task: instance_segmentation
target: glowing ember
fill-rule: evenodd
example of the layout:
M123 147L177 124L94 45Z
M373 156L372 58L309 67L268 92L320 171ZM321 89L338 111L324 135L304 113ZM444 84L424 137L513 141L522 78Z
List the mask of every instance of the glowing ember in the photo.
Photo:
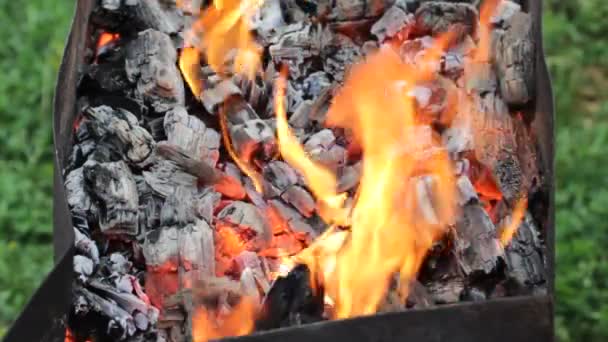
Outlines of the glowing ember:
M120 38L120 34L119 33L115 33L103 32L99 37L97 42L96 49L98 51L102 48L110 43L119 39Z

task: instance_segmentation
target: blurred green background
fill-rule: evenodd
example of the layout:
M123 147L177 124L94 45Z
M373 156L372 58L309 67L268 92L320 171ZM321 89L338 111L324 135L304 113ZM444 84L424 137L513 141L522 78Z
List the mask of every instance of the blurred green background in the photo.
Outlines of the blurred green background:
M608 253L602 249L608 245L608 178L603 166L608 160L605 150L608 145L608 47L608 0L545 0L545 48L552 75L557 107L557 282L556 333L560 341L608 341ZM0 0L0 136L0 337L4 333L52 265L51 231L52 173L51 108L54 83L73 8L73 1L30 0L26 1Z

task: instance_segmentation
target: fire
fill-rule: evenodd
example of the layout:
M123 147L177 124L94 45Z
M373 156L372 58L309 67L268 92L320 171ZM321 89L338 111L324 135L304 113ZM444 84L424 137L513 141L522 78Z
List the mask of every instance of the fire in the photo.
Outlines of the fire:
M215 0L212 5L206 8L199 19L193 26L190 36L201 34L199 43L194 42L191 44L205 53L206 61L216 73L222 74L226 72L226 62L228 57L232 57L231 71L253 78L259 67L261 50L250 32L248 20L262 4L263 0ZM191 37L192 41L197 38Z
M477 50L474 59L477 61L488 61L490 56L490 50L492 42L491 33L491 25L490 21L496 10L501 1L502 0L485 0L481 6L480 10L479 23L479 42Z
M182 49L179 59L179 67L184 77L192 92L195 96L199 96L202 92L202 84L199 73L200 65L200 54L198 50L192 47L186 47Z
M526 212L527 206L527 198L522 198L517 201L514 207L513 211L509 219L507 224L502 228L500 235L500 240L502 245L506 246L510 243L522 221Z
M255 316L256 306L253 300L245 297L237 304L226 313L220 309L214 310L209 310L201 308L197 310L193 318L193 342L205 342L213 339L217 339L230 336L239 336L247 334L253 331L254 325L253 317Z
M277 128L280 148L283 158L304 175L308 185L320 201L333 210L324 211L324 218L330 222L347 223L350 228L349 240L333 253L324 253L329 256L319 258L332 243L325 243L321 237L315 246L321 253L301 253L300 258L313 270L322 270L325 290L335 303L335 319L374 313L383 299L393 273L399 272L403 285L402 294L407 295L407 285L415 276L429 248L456 216L454 207L455 185L448 156L434 137L418 133L424 126L417 125L414 100L408 94L418 81L427 77L426 73L403 63L394 50L386 47L352 69L341 92L337 94L328 114L327 124L344 128L351 131L363 150L363 171L358 198L351 211L344 208L343 195L336 193L335 176L309 159L302 148L288 128L283 105L283 80L278 83L277 104ZM424 191L432 198L433 207L426 216L418 199L421 195L418 183L422 177L428 177L432 186Z

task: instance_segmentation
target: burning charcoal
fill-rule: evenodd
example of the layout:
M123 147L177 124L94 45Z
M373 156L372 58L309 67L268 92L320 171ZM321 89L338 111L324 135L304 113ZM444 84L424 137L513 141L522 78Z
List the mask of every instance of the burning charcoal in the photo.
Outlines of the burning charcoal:
M204 274L214 274L214 249L212 231L209 225L205 222L201 220L197 220L194 224L189 224L181 228L174 227L162 227L156 230L148 233L144 245L144 254L148 267L155 270L161 270L168 266L171 269L179 264L189 268L195 268ZM173 264L166 264L170 262Z
M504 32L497 30L494 38L496 46L494 61L499 79L500 89L501 94L507 104L512 105L523 105L532 99L534 86L535 65L534 61L535 59L536 49L532 35L532 21L529 13L517 12L508 21L508 27Z
M352 189L359 184L362 172L362 162L358 162L355 164L344 167L341 177L339 178L338 189L339 193L348 191Z
M183 105L185 101L185 92L182 77L176 65L177 53L169 36L161 32L153 30L146 30L138 34L138 38L130 43L127 47L126 72L130 81L136 84L135 95L149 104L157 112L165 112L176 105Z
M544 254L544 248L540 238L540 233L531 215L526 213L515 234L509 245L505 248L507 271L507 277L514 282L516 288L513 292L519 294L523 292L530 293L537 289L546 282Z
M450 124L452 120L458 104L458 93L455 85L451 80L438 76L435 80L427 82L421 82L414 87L408 95L412 96L416 99L415 103L417 108L417 113L421 122L426 123L434 123L446 125Z
M79 279L84 283L88 278L88 277L92 275L94 267L94 264L92 260L84 256L80 255L75 255L73 261L73 268L75 273L79 275Z
M164 198L170 196L175 188L179 186L195 188L197 183L197 178L187 173L180 170L174 163L167 161L159 161L153 165L151 169L142 173L146 183L152 188L155 193Z
M333 170L337 170L338 167L345 164L346 160L346 150L342 147L335 144L336 139L332 131L328 129L325 129L320 131L308 138L304 145L305 150L310 154L312 159L320 163Z
M261 299L260 295L253 272L250 268L245 268L241 273L239 281L241 286L240 291L242 295L253 299L255 303L260 303Z
M200 99L204 106L207 111L212 114L216 114L220 109L219 107L230 97L234 95L241 95L241 90L234 84L232 80L218 80L216 84L207 86L204 92L200 95Z
M273 130L268 126L266 122L260 119L252 119L242 124L234 125L230 128L230 132L233 144L239 155L246 155L248 151L255 150L256 146L268 145L274 143L275 138Z
M167 136L167 142L172 145L181 147L185 153L194 159L205 161L209 165L214 167L219 157L220 135L215 130L206 127L204 123L196 117L189 115L184 107L176 107L165 114L164 125Z
M261 318L256 323L256 330L267 330L277 328L304 324L322 320L322 314L324 309L323 294L323 289L316 288L314 292L311 286L311 275L309 269L304 265L298 265L290 271L286 277L280 277L275 281L264 299Z
M271 237L271 230L264 217L254 205L245 202L235 201L227 206L217 215L217 219L238 233L247 234L254 234L249 240L245 242L247 249L253 251L258 251L266 247L270 241Z
M477 203L464 205L462 216L457 223L455 245L458 262L463 272L467 275L474 273L480 272L488 274L494 270L497 266L499 259L504 259L503 251L496 236L496 230L491 220L484 209Z
M100 259L99 255L99 250L95 242L75 228L74 227L75 241L75 246L77 251L89 257L93 261L95 265L99 264Z
M264 178L270 182L275 186L282 191L286 191L289 187L298 183L298 173L290 166L286 163L281 161L272 161L264 166L263 173Z
M385 11L383 16L371 27L371 33L377 37L378 41L382 42L388 38L392 38L404 28L414 22L414 18L412 14L408 14L403 9L396 5L395 5Z
M211 188L207 188L196 197L194 204L194 208L198 218L205 220L207 223L211 223L213 218L213 214L215 209L219 203L221 199L221 194L215 191Z
M248 251L244 251L238 255L234 260L242 273L246 269L250 271L257 285L262 289L263 293L265 293L269 290L270 286L266 273L263 267L259 256L254 252Z
M314 199L310 193L302 187L294 185L281 194L281 198L285 201L293 206L305 217L310 217L313 213L316 207L316 204Z
M159 195L148 185L143 176L135 176L139 197L140 208L139 212L140 222L141 226L146 228L145 230L156 228L160 223L160 213L164 201L164 197Z
M149 132L140 126L135 116L126 110L120 109L113 109L107 106L101 106L97 107L88 107L85 111L85 117L92 121L91 126L99 138L109 135L116 138L120 141L121 149L126 152L127 161L136 164L143 162L151 153L153 149L154 142Z
M136 328L134 324L133 317L127 312L121 308L114 302L106 299L86 289L82 288L77 291L82 294L83 299L82 304L89 307L88 311L95 311L108 321L108 325L105 334L112 336L117 340L122 340L129 336L133 336L136 332Z
M311 241L320 234L312 228L296 210L292 209L291 207L280 200L271 200L269 203L271 208L273 208L277 213L287 224L292 231L301 234L305 235L307 241Z
M85 190L85 183L83 170L82 166L70 172L67 176L65 181L65 185L67 196L67 201L72 212L77 212L82 213L86 216L95 210L91 198Z
M135 181L131 172L125 163L121 161L117 162L99 163L90 161L84 164L84 175L87 186L91 195L96 201L99 208L99 223L101 231L106 234L123 234L133 236L137 234L138 228L138 196Z
M463 3L455 3L443 1L429 1L421 4L415 14L416 22L416 29L425 34L430 34L434 36L444 33L450 30L454 30L456 24L464 34L472 34L475 30L477 23L477 11L475 7L469 4Z

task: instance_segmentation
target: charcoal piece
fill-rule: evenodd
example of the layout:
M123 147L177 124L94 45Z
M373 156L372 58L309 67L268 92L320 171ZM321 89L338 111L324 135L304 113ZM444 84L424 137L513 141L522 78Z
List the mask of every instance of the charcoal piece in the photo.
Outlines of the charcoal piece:
M266 41L276 33L276 31L286 24L283 17L280 0L267 0L259 7L251 19L250 29L256 31L260 37L261 37Z
M429 36L424 36L419 38L404 41L400 47L399 54L402 59L405 63L412 64L419 64L427 50L431 48L435 43L433 37Z
M211 224L213 219L213 214L221 199L221 194L217 192L212 188L208 187L196 196L193 206L196 214L198 218L205 220L207 223Z
M285 222L292 232L294 232L304 236L306 241L310 242L316 238L319 234L311 225L307 223L303 216L297 211L281 200L275 199L269 201L269 204L283 220Z
M247 155L249 151L253 151L260 146L267 146L275 144L275 137L274 132L268 124L263 119L253 119L241 124L230 126L230 133L233 145L239 155Z
M294 207L305 217L311 217L316 208L316 204L314 199L310 193L306 190L298 185L293 185L281 194L281 198L286 202L290 204Z
M336 139L332 131L328 129L325 129L320 131L308 138L304 145L304 149L308 152L313 160L321 164L334 171L335 171L346 162L346 149L336 144Z
M542 242L540 232L531 215L527 212L510 242L505 248L506 262L507 267L506 274L508 279L514 281L516 289L513 292L517 294L530 293L540 288L540 292L546 291L546 274L545 261L543 256L545 249Z
M489 216L480 204L474 203L463 206L462 217L457 221L455 241L454 241L457 260L464 274L469 275L477 273L488 274L492 272L497 267L500 260L504 260L504 253L496 236L496 229Z
M415 17L416 21L415 28L423 34L430 34L434 36L454 30L457 24L464 34L473 34L476 28L478 15L476 8L472 5L464 3L460 3L441 1L430 1L422 3L416 12Z
M91 121L91 126L96 135L101 138L108 135L117 138L120 143L119 148L125 152L127 159L130 163L137 164L143 162L152 152L154 145L154 140L148 131L139 125L137 118L131 113L123 109L116 109L106 106L99 106L97 107L88 107L84 112L85 117Z
M371 27L371 33L381 42L394 36L409 25L413 24L414 20L413 15L409 14L396 4L384 12L383 16Z
M456 181L456 185L458 190L458 204L462 206L466 205L472 202L478 201L478 197L477 192L470 180L468 176L464 175L458 177Z
M248 239L245 243L247 250L258 251L267 247L270 242L272 233L267 221L258 208L249 203L239 201L235 201L230 204L220 211L217 216L218 225L226 226L234 230L237 234L248 235Z
M150 232L146 236L143 251L148 268L157 271L167 270L168 271L176 271L177 267L181 265L187 270L197 269L202 275L213 275L215 271L215 267L213 235L212 228L204 221L198 220L193 224L189 224L180 228L173 226L169 227L165 226Z
M450 304L459 302L465 289L465 283L462 277L454 275L448 275L450 276L445 276L439 279L426 284L426 288L430 294L433 300L437 304Z
M200 119L188 114L184 107L176 107L166 113L164 120L164 127L167 137L167 142L172 145L181 147L184 152L193 159L205 161L209 166L214 167L219 157L220 136L218 132L206 126Z
M240 286L240 291L242 295L253 300L254 303L259 303L261 300L260 292L257 285L253 272L250 268L245 268L241 273L239 280Z
M94 265L93 260L92 260L85 256L79 255L75 255L73 259L73 269L76 274L78 274L78 279L85 283L89 276L93 275Z
M77 251L89 257L93 262L95 266L100 263L100 257L99 250L97 246L94 241L78 230L78 229L74 228L75 240L75 247Z
M87 188L99 209L99 223L101 231L106 234L115 235L128 235L133 236L137 234L138 228L138 207L139 203L136 185L135 181L131 172L124 161L115 162L99 163L93 161L89 161L83 166L83 171Z
M243 272L248 269L255 281L256 287L258 287L262 290L264 294L267 293L270 287L270 283L268 282L268 278L259 256L254 252L248 251L244 251L235 258L235 262L238 267L240 272Z
M458 93L455 84L450 80L438 75L434 80L425 82L420 82L410 91L408 95L413 96L415 100L417 118L420 122L428 124L439 124L444 126L448 126L452 120L458 107Z
M513 1L509 0L500 0L493 14L490 19L490 23L495 26L499 28L505 28L508 26L511 19L514 15L521 11L521 5Z
M302 89L306 97L311 98L316 98L319 96L327 89L331 86L331 82L327 73L321 71L317 71L307 76L302 82ZM297 105L293 105L288 108L297 108L302 101L299 101Z
M311 273L306 265L296 265L289 273L286 277L280 277L276 279L263 301L263 307L261 316L256 322L256 330L266 330L310 323L322 320L322 315L324 308L324 292L322 288L317 288L313 290L311 287Z
M162 113L177 105L185 105L185 95L184 84L180 73L176 65L177 53L169 36L156 30L150 29L139 33L137 38L127 45L127 55L125 65L127 75L130 81L136 85L135 92L136 97L145 101L157 112Z
M523 105L530 101L534 97L535 75L535 62L536 47L532 35L532 20L530 14L522 12L518 12L511 17L508 21L508 28L503 32L499 30L495 31L494 43L495 45L493 61L497 71L500 87L500 93L507 104L516 106Z
M332 2L327 1L328 5L325 5L325 9L321 8L319 15L324 15L324 12L329 11L328 15L328 19L334 21L348 21L371 17L376 17L382 14L384 10L390 6L393 1L389 0L337 0Z
M289 187L298 183L298 174L291 166L286 163L282 161L272 161L264 166L263 171L263 175L266 180L270 182L280 190L283 191L287 190Z
M108 322L105 331L104 331L107 335L112 336L117 340L122 340L135 334L136 328L132 316L113 301L104 298L84 288L79 288L77 292L79 307L76 308L77 312L95 312L101 315Z
M177 186L171 195L167 197L161 209L160 216L160 225L165 226L173 226L171 225L183 226L195 221L193 202L194 202L194 193L196 189L181 187Z
M124 56L120 53L115 53L111 57L98 60L98 63L89 65L86 69L86 75L91 81L95 85L103 90L112 93L119 93L123 94L132 88L124 68ZM86 78L82 81L88 81Z
M348 37L340 34L334 34L331 41L325 44L322 56L324 63L324 71L333 77L336 81L340 82L344 80L344 77L349 67L361 61L363 56L362 49Z
M130 293L121 292L109 285L105 284L98 280L93 280L87 284L91 290L96 292L104 297L104 298L112 300L133 317L138 312L147 316L149 322L153 324L157 321L159 313L158 309L140 299L136 296Z
M67 176L65 182L67 201L72 212L82 213L86 217L93 211L95 211L91 198L85 190L85 182L83 168L81 167L71 171Z
M198 95L206 110L212 114L216 114L222 105L229 97L242 94L240 89L236 86L232 80L223 80L217 79L217 82L211 82L209 81L215 78L208 78L206 87L202 94Z
M139 212L140 222L140 226L146 231L158 227L160 223L160 215L164 200L164 196L161 196L152 189L145 180L143 176L135 176L139 197L140 208Z
M311 124L310 116L313 106L313 100L304 100L297 106L292 114L289 119L289 123L291 127L296 129L305 128Z
M128 274L133 264L121 253L115 252L110 255L109 260L105 259L105 265L109 268L112 273L120 274L124 275Z
M166 198L171 195L176 187L180 186L188 188L196 188L197 184L197 177L183 171L173 162L164 160L161 160L156 163L148 170L142 172L145 181L156 194L164 198Z
M345 192L351 190L356 187L359 183L360 179L362 175L362 166L363 166L361 161L354 164L344 167L338 182L338 187L337 191L340 193Z
M184 19L180 12L176 7L174 2L161 0L139 0L137 5L131 6L132 10L135 14L135 20L137 25L142 29L153 29L169 35L177 34L182 30Z
M417 280L413 280L409 287L409 291L406 303L407 307L411 307L416 309L431 308L434 304L434 300L428 290Z

